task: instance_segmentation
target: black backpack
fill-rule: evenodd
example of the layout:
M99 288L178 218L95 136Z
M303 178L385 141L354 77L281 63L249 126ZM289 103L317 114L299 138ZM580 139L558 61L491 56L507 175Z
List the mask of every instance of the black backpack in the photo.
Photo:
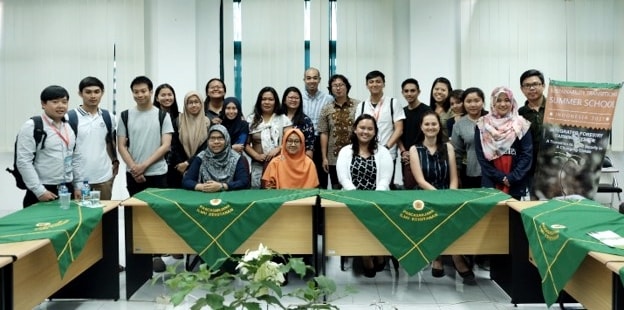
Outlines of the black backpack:
M112 126L112 122L110 114L107 110L101 109L103 119L107 128L108 133L106 137L106 143L114 143L114 134ZM72 109L67 112L68 122L70 126L74 132L77 138L78 126L78 119L76 110Z
M43 128L43 121L41 116L34 116L30 118L33 120L34 124L33 136L35 141L36 147L41 143L41 149L45 149L45 141L47 134ZM17 136L14 145L14 155L13 170L8 167L5 170L14 176L16 182L16 186L20 189L26 190L27 188L24 182L23 178L16 165L17 143ZM36 156L36 150L32 155ZM33 158L34 163L35 158Z

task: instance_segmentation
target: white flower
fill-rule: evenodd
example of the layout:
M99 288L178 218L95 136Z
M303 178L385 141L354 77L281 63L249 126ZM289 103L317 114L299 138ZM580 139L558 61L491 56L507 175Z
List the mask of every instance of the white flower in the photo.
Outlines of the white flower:
M266 247L261 243L260 243L257 251L251 251L247 250L244 255L241 261L248 262L256 260L257 260L263 256L268 255L272 257L273 253L270 249Z

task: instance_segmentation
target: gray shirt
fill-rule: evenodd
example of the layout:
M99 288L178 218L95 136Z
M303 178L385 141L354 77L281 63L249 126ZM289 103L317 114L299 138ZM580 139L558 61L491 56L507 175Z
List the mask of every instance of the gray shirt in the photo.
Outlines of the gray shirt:
M476 156L475 145L475 139L474 141L476 123L469 118L467 114L458 120L453 127L451 141L455 151L456 160L458 167L461 163L465 163L466 169L466 176L475 177L481 176L481 168Z
M167 112L161 128L159 120L159 109L154 107L146 111L140 111L135 107L128 109L128 129L126 129L124 122L120 120L118 123L117 136L124 137L128 137L130 142L128 151L135 162L140 163L148 159L161 145L161 139L163 134L171 134L174 132L170 116ZM163 175L167 173L168 168L164 157L148 167L145 171L144 176L150 176ZM127 167L128 172L131 167Z

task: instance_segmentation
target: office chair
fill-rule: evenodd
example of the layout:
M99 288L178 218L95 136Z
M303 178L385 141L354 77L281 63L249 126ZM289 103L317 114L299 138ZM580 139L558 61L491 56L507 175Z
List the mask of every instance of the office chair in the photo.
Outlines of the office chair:
M618 194L618 199L621 203L621 198L622 188L620 187L616 177L616 173L612 173L613 175L612 179L610 183L599 183L597 191L599 193L611 193L611 198L609 206L613 208L613 203L615 194ZM611 159L606 155L603 161L602 168L614 168Z

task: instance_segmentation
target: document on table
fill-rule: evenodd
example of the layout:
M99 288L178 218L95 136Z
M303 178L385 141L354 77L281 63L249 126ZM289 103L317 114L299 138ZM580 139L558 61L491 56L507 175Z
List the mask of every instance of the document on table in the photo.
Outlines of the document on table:
M604 244L615 248L620 248L624 249L624 237L623 237L612 231L608 230L607 231L591 232L587 234L598 240Z

